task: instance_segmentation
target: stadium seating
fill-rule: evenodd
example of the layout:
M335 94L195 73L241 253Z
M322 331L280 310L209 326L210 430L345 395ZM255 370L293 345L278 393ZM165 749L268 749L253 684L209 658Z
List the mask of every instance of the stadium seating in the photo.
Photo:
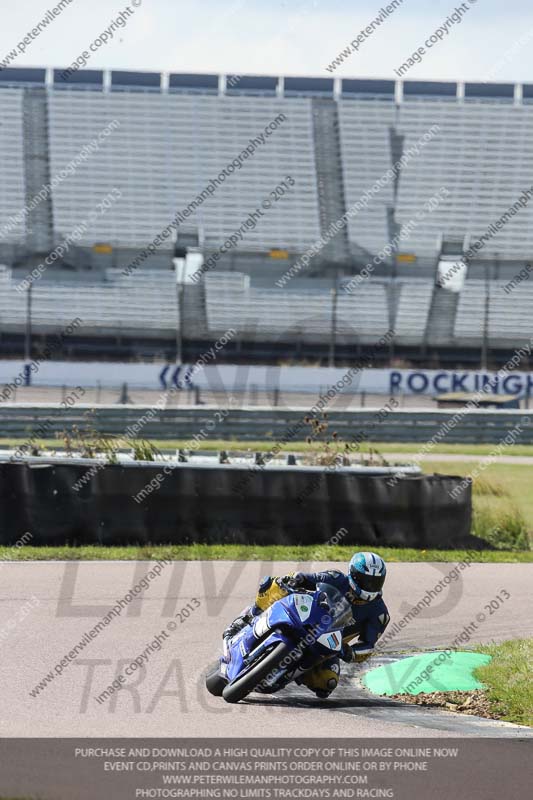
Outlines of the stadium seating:
M533 87L507 85L275 78L240 76L233 82L216 75L170 75L80 70L68 84L50 70L22 69L0 71L0 144L4 157L0 162L0 261L23 269L0 268L0 321L3 330L23 330L26 298L15 289L36 246L28 233L44 233L41 242L59 241L81 225L86 227L77 243L85 260L68 266L99 269L128 264L233 161L234 171L186 217L187 224L202 230L206 252L213 253L239 228L244 232L200 285L188 288L183 327L190 338L208 340L235 326L245 337L274 342L281 338L324 343L332 330L331 281L319 262L324 255L341 262L349 251L356 265L372 260L401 228L406 232L397 249L417 257L398 267L398 279L392 282L391 259L384 258L353 294L338 292L337 335L355 343L373 343L393 325L398 345L479 347L485 320L483 265L471 265L463 291L449 303L436 303L433 281L441 239L475 241L532 185L533 147L529 133L533 123ZM176 290L170 270L170 239L128 279L118 270L107 270L104 280L47 275L33 286L33 322L36 330L57 328L80 315L87 330L173 335L177 323ZM527 284L507 296L497 281L491 281L488 331L492 346L506 348L530 339L532 290ZM510 279L533 251L533 199L485 242L480 257L499 265L487 275ZM324 246L319 257L278 290L275 283L326 230L341 208L350 209L408 151L421 147L402 168L398 182L389 178L347 226L347 237L337 251ZM52 179L99 136L98 150L54 186L51 203L43 203L30 225L12 221L46 174ZM234 159L280 115L285 117L239 169ZM295 180L294 190L265 207L271 190L288 175ZM91 249L96 242L113 244L112 258L98 262ZM95 213L98 204L117 187L122 196L102 213ZM450 193L430 212L424 205L444 187ZM259 208L259 223L247 229L244 222ZM112 122L116 127L106 138L100 135ZM281 251L282 260L270 258L274 249ZM434 134L420 144L433 126Z
M399 186L398 219L404 226L442 186L451 193L439 207L418 224L401 247L420 256L436 254L441 234L469 236L471 243L481 236L533 183L528 177L533 171L533 146L529 132L533 123L533 107L529 105L515 105L496 102L426 102L410 100L399 107L398 129L405 137L404 150L416 143L432 125L439 125L439 132L403 170ZM483 248L483 258L528 258L533 248L533 203L530 203L508 222Z
M114 119L120 125L69 179L61 181L53 191L53 222L56 236L66 235L85 219L114 186L122 190L122 199L90 224L82 242L109 241L119 247L139 247L148 243L218 175L281 112L287 118L268 139L187 220L204 228L207 246L219 247L287 174L296 180L295 190L268 209L255 229L247 231L234 250L263 251L280 246L301 253L320 235L316 129L313 125L313 98L329 95L337 107L345 207L349 208L408 150L434 125L440 126L437 134L403 167L398 186L396 221L402 226L417 220L400 248L421 258L436 256L442 234L477 238L516 201L526 187L533 165L533 146L530 141L533 107L529 95L522 101L488 83L482 93L467 88L466 100L458 97L456 84L398 82L404 98L397 104L393 90L387 95L357 93L357 87L334 96L331 88L315 87L312 80L289 81L240 79L224 93L219 76L170 76L170 90L165 90L158 74L112 73L112 91L106 90L101 72L84 79L81 71L72 86L58 79L41 89L47 98L48 144L51 177L56 174ZM24 205L23 103L29 88L23 73L36 70L5 70L0 76L1 141L5 157L0 167L0 227ZM353 252L377 253L392 238L386 215L395 203L391 180L349 224L348 233ZM530 203L484 246L484 256L503 260L527 258L533 245L533 207ZM433 213L418 217L426 201L444 186L451 193ZM24 234L23 224L10 229L6 241L19 242Z
M396 334L396 342L404 345L421 344L425 333L430 308L433 289L433 285L430 281L416 280L407 281L401 280L399 284L399 295L394 327Z
M389 130L394 120L395 109L392 103L374 102L363 100L340 100L339 105L339 120L346 206L350 208L389 170L392 164L389 140L390 135ZM372 253L377 252L388 243L390 238L387 225L387 207L392 205L393 187L391 183L384 187L366 209L351 218L348 224L349 240Z
M149 338L164 332L175 331L178 323L178 312L174 278L171 272L163 271L126 277L115 271L109 270L106 281L94 282L75 282L57 278L52 281L46 277L34 283L32 289L32 325L36 332L64 329L78 316L81 320L79 332L115 335L130 334L140 331ZM20 280L14 278L10 269L0 266L0 325L3 331L23 329L26 321L26 292L15 289Z
M506 294L501 283L490 281L489 286L489 296L488 333L490 342L493 347L506 347L522 345L531 341L532 329L533 287L523 283L513 292ZM454 334L456 344L481 342L485 321L485 282L472 280L466 283L460 295Z
M290 289L268 289L251 287L248 275L217 272L206 277L206 308L208 329L215 335L220 335L230 327L236 327L242 334L255 335L264 339L285 341L293 339L318 341L330 335L332 323L332 305L330 291L313 289L313 281L303 281ZM337 311L337 333L348 341L368 343L376 341L388 331L389 323L385 287L381 282L369 281L352 294L339 293Z
M287 175L295 178L294 190L267 209L255 228L245 232L243 246L248 250L284 247L302 251L319 236L316 184L309 99L291 99L201 96L123 92L108 94L70 90L50 94L50 142L52 175L115 119L121 125L70 179L59 186L53 198L57 230L68 234L114 186L120 188L123 197L86 232L84 242L108 241L121 246L146 245L173 219L177 211L185 209L228 164L282 112L287 117L251 158L247 159L187 219L187 223L204 228L206 244L219 246L238 228Z
M329 339L332 323L331 289L325 281L298 280L285 289L274 289L252 283L248 275L234 272L212 272L205 277L205 302L193 301L186 292L185 333L199 339L214 340L233 327L243 341L288 342L321 342ZM105 280L74 281L48 276L34 283L32 293L32 323L35 333L55 331L67 327L75 316L83 320L79 331L86 335L132 336L139 332L147 338L174 336L179 320L174 277L170 270L155 270L126 277L118 270L106 270ZM396 346L420 346L424 344L434 285L428 280L400 280L394 283L370 277L349 294L339 291L336 328L338 340L355 344L374 344L393 326ZM533 287L526 284L506 295L500 281L489 281L489 337L491 346L504 348L530 342ZM440 344L464 347L479 347L483 336L485 309L485 282L473 280L466 283L460 294L453 336L441 340ZM23 331L26 319L26 293L15 289L20 280L8 267L0 266L0 328L4 331Z
M442 234L475 240L512 205L531 184L527 177L533 169L533 150L528 133L533 121L533 106L497 102L453 102L424 97L407 99L396 108L393 104L375 100L341 100L339 110L346 204L351 207L395 162L396 157L414 147L433 126L438 126L438 132L419 148L419 154L412 157L401 171L396 213L399 225L413 224L412 232L402 240L401 249L421 257L436 257ZM349 226L350 240L372 252L378 252L391 238L386 225L387 208L393 206L392 185L390 181L372 199L367 209L352 220ZM488 258L527 258L533 246L533 203L515 216L485 246L483 255ZM444 186L450 193L436 210L419 218L424 206ZM393 155L391 144L391 131L404 138L402 150Z
M20 214L25 204L24 171L23 105L23 95L21 90L13 88L5 88L0 95L0 151L2 155L0 162L0 243L5 241L18 242L22 241L25 234L24 216L20 221L10 220L14 216Z

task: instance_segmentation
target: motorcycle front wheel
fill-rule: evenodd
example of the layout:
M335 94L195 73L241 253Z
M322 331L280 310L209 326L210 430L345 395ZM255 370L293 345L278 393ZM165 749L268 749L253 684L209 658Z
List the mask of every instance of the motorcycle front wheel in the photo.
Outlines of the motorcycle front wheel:
M220 673L219 664L218 661L208 672L205 678L205 684L207 689L212 695L220 697L223 693L223 690L226 686L228 682Z
M236 703L243 699L259 685L271 672L275 670L288 655L294 650L294 646L283 642L278 642L272 649L268 651L254 664L252 668L223 689L222 695L225 701L229 703Z

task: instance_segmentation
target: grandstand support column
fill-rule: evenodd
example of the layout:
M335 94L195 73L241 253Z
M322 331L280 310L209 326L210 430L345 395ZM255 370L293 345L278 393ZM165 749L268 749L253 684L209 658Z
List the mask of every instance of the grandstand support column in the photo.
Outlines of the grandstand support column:
M187 249L182 250L176 246L173 261L176 291L176 354L175 358L177 367L183 365L183 319L184 297L185 281L186 261Z
M26 218L26 243L30 256L48 254L54 247L54 229L52 195L49 189L51 178L48 109L48 97L45 88L32 87L24 89L23 106L24 155L25 204L28 211ZM34 202L38 196L38 202Z
M489 265L485 261L484 268L484 312L482 337L481 360L481 368L484 372L488 370L489 350L489 337L490 315L490 284Z
M331 293L331 325L329 351L328 362L328 367L335 367L336 349L337 319L338 293L338 271L334 270L334 281Z
M183 307L184 287L183 283L176 281L177 303L177 313L176 336L176 364L180 366L183 362Z
M337 102L330 98L313 98L311 102L318 201L321 234L326 235L331 226L343 217L346 212L346 205L342 165L342 159ZM322 252L322 256L325 262L348 263L350 256L347 228L345 225L341 230L329 239Z
M397 262L398 248L397 243L402 226L396 222L396 206L387 209L387 217L389 240L392 244L392 252L390 258L390 272L389 281L387 287L387 295L389 330L393 332L396 330L396 323L400 292L397 279ZM394 334L389 338L389 359L391 363L394 358L395 352L395 337ZM396 205L396 196L394 202Z
M31 360L32 348L31 346L32 332L32 283L30 282L26 291L26 315L25 338L25 363L29 364Z

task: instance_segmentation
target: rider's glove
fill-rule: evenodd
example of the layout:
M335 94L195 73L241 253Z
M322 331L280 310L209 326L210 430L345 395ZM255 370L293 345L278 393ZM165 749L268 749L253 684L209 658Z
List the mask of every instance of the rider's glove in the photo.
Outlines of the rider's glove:
M305 584L305 577L304 573L296 572L296 573L284 576L281 580L285 584L290 588L294 588L303 587Z

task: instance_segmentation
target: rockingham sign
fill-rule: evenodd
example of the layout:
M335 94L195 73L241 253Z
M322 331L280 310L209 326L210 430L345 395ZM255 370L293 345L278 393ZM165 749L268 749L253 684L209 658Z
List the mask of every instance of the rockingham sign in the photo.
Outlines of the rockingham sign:
M233 394L251 390L319 395L346 375L346 368L239 365L221 365L211 364L198 369L197 364L155 364L46 361L42 363L38 372L31 376L32 386L71 386L115 388L126 382L129 387L159 390L181 389L185 391L195 388ZM342 394L347 395L372 394L389 396L393 394L432 395L453 392L478 392L487 386L487 393L533 396L533 372L513 371L502 373L474 371L383 369L356 369L356 364L349 381L345 383ZM0 400L2 387L14 384L24 386L24 362L3 360L0 363Z
M382 370L388 374L387 378L388 388L386 392L408 394L427 394L434 395L452 392L475 392L482 391L488 386L488 391L494 394L529 395L533 394L533 373L511 372L502 377L495 372L489 373L475 371L399 370Z

